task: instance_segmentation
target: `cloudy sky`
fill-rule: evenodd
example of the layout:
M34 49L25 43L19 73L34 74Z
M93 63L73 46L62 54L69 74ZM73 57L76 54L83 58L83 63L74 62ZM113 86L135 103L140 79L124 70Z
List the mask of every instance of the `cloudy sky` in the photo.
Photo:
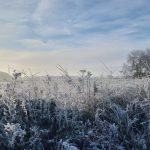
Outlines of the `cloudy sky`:
M119 71L122 65L125 61L129 52L135 49L143 49L150 48L150 1L148 0L73 0L4 0L0 0L0 71L7 71L8 67L27 70L29 68L34 72L39 72L43 75L46 71L51 74L60 74L56 67L59 63L60 64L72 74L77 74L78 70L85 68L86 69L92 71L95 75L108 74L109 72L107 68L115 73Z

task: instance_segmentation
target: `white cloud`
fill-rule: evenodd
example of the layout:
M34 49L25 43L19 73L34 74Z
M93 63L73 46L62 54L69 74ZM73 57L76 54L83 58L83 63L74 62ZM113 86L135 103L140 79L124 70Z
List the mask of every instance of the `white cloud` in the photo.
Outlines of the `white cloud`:
M48 15L46 14L52 12L55 6L54 3L56 1L52 0L39 0L37 4L37 6L34 11L32 15L33 20L38 22L40 25L42 21L42 17L43 18Z
M105 36L101 37L104 40L97 40L97 37L92 41L87 41L87 45L90 42L91 48L90 46L85 48L73 48L71 49L68 47L60 49L60 48L52 50L53 51L26 51L22 50L18 51L10 49L0 49L0 54L1 66L0 66L2 70L7 71L7 66L9 65L13 67L21 70L23 69L27 70L27 68L31 68L33 72L41 72L41 74L45 74L45 70L51 74L59 74L59 72L56 67L59 64L63 66L72 74L77 74L78 70L85 68L91 71L96 75L99 75L103 73L108 73L108 71L107 71L102 63L103 61L113 72L117 71L118 72L121 68L122 64L126 61L126 57L129 52L134 49L144 49L149 48L146 46L150 47L149 40L143 42L139 42L131 43L133 42L127 39L122 40L115 37L112 40L112 35L108 40ZM28 44L34 47L34 43L38 47L43 47L43 43L41 41L27 40Z
M74 75L79 69L86 68L93 71L96 75L105 70L99 60L101 59L111 68L115 70L119 68L125 60L128 53L134 49L144 49L150 47L149 40L150 40L148 32L150 20L150 16L148 12L149 8L149 0L135 0L131 1L117 0L102 1L92 0L94 1L86 0L63 0L65 1L57 0L24 0L4 1L0 0L0 66L2 70L6 70L8 64L21 69L32 68L34 72L39 71L43 72L46 70L53 74L57 73L56 65L59 64L65 67ZM134 33L145 36L139 41Z

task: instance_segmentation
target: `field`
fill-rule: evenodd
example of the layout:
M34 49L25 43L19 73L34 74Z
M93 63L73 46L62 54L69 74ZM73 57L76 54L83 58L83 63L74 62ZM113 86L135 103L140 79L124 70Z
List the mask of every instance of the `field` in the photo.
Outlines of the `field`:
M2 82L0 85L0 149L3 150L7 149L12 150L72 150L147 150L150 146L150 78L140 79L130 79L112 78L112 79L93 77L89 74L85 75L84 74L79 77L72 77L68 76L54 77L47 76L43 77L33 77L33 76L15 79L10 82Z

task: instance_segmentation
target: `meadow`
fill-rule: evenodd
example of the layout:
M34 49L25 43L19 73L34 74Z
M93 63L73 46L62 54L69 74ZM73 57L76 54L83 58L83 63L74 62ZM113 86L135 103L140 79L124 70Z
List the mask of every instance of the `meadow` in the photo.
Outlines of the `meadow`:
M52 77L48 75L43 77L29 76L21 77L13 79L9 82L0 82L0 149L4 150L79 150L147 150L150 146L150 78L138 79L112 78L92 77L92 73L82 70L80 76L76 77L71 77L66 73L59 77Z

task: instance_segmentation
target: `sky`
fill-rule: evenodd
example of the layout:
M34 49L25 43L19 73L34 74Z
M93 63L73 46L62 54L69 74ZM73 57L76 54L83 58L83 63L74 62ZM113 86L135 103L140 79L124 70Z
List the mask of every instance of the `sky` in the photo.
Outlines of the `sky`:
M80 69L85 69L92 72L95 75L100 75L113 73L114 74L118 74L121 69L122 65L126 62L127 56L132 50L144 50L150 47L150 0L72 0L4 0L0 0L0 71L9 72L7 71L14 68L20 70L31 70L33 74L39 71L41 75L47 73L54 75L59 75L60 73L56 66L61 65L72 75L77 75Z

